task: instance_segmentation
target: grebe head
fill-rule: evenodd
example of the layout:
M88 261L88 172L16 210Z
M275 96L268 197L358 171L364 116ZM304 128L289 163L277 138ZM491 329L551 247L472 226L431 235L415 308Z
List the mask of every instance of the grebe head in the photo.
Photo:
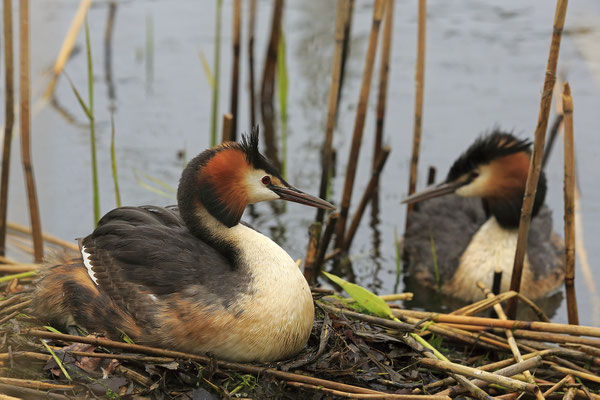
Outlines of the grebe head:
M216 219L229 228L238 224L247 205L263 201L280 199L324 209L336 209L333 205L321 199L305 193L295 188L286 182L277 170L258 150L258 129L254 129L249 136L244 136L240 142L227 142L207 150L197 156L188 163L181 176L177 196L180 214L190 229L194 231L194 222L200 209L204 208Z
M501 226L508 228L518 227L521 208L529 169L531 141L525 139L520 139L508 133L495 131L490 134L479 138L454 162L444 182L407 197L402 203L414 203L447 194L452 193L465 197L481 197L487 214L494 215ZM536 216L544 202L546 191L546 180L542 171L539 181L532 214Z

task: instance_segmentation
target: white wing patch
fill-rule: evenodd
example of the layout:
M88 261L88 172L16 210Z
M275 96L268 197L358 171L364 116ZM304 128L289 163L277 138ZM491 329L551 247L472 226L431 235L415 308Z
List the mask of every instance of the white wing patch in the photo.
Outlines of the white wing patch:
M92 265L89 258L90 254L86 252L86 250L85 246L82 246L81 252L83 259L84 264L90 277L97 287L98 283L97 278L96 278L92 268Z

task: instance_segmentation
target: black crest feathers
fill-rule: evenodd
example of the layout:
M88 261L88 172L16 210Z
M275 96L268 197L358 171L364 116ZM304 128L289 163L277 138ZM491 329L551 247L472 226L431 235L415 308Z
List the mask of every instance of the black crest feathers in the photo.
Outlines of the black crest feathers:
M282 177L277 169L272 165L270 161L261 154L258 147L259 141L259 130L258 125L254 127L249 135L245 134L242 137L239 143L241 150L245 153L247 161L256 169L262 169L266 172L280 179L285 184L289 186Z
M520 152L525 152L530 153L531 142L527 139L520 139L511 134L496 129L492 133L480 137L456 160L450 169L446 180L449 182L457 179L461 176L468 173L473 170L478 166L487 164L496 159Z

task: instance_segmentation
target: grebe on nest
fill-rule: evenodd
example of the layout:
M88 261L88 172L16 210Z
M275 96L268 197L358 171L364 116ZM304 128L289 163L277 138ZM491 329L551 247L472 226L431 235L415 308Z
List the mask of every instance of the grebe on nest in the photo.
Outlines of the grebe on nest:
M33 309L40 318L65 325L79 325L93 331L106 333L113 337L125 332L138 343L211 354L219 358L240 361L273 361L293 356L304 347L313 326L314 310L310 289L298 266L286 252L270 239L239 222L247 204L270 200L282 199L324 209L335 209L330 203L302 192L288 184L258 149L258 131L238 143L228 142L205 151L190 161L182 173L177 194L178 206L165 207L149 206L116 208L104 216L93 233L80 241L81 256L50 268L38 284L33 302Z
M404 254L406 261L407 279L432 288L436 287L435 262L442 293L468 302L483 298L483 294L475 284L479 279L491 288L494 272L502 272L501 291L508 291L513 267L521 209L530 161L530 142L499 130L478 139L454 162L444 182L407 197L403 203L418 203L410 216L404 243ZM546 192L546 181L543 171L540 176L532 213L532 217L522 281L521 291L525 296L535 299L545 296L559 287L564 280L564 246L561 240L552 230L551 212L544 204Z

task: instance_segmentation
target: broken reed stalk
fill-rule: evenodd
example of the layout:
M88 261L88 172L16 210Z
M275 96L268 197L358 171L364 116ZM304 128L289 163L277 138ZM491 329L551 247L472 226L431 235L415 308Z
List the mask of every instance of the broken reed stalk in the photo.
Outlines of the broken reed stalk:
M129 352L155 355L195 361L207 365L215 365L221 368L245 372L245 373L266 375L283 380L300 382L353 393L362 393L383 395L384 393L370 389L360 387L321 379L310 376L281 371L275 369L235 362L230 362L218 360L206 356L139 345L113 341L108 339L93 337L82 337L51 332L35 330L28 330L22 333L27 336L89 344L110 348L125 350Z
M429 166L427 180L427 186L432 185L435 183L436 175L436 168L433 166Z
M44 233L42 237L43 237L44 241L72 250L79 252L79 249L77 245L71 242L69 242L46 233ZM31 235L31 230L25 226L11 222L7 222L8 229L13 230L22 234Z
M500 375L485 371L477 368L473 368L441 360L434 360L429 358L421 359L421 364L428 367L469 377L478 379L487 382L503 386L516 391L524 391L530 393L535 393L539 392L539 388L533 384L523 382Z
M520 329L544 332L569 334L575 336L580 335L596 337L600 337L600 328L587 326L552 323L533 321L507 320L506 321L490 318L477 317L467 316L469 317L448 314L399 309L394 308L392 311L395 316L405 316L422 319L428 318L435 322L457 323L461 324L514 329Z
M1 180L0 185L0 256L5 256L5 249L7 230L7 215L11 152L12 138L14 122L14 65L12 4L12 0L3 0L3 29L4 39L5 83L5 117L3 147Z
M534 142L521 212L518 234L517 246L511 279L510 290L520 291L523 266L528 241L529 227L531 220L531 215L541 169L541 163L544 150L545 138L552 99L552 93L556 79L556 72L562 32L566 15L568 0L557 0L552 37L547 64L538 120L535 132ZM516 318L517 304L517 299L511 299L507 305L507 316L511 319Z
M367 205L371 200L376 189L380 174L384 166L391 151L391 147L387 146L381 149L378 159L369 181L357 208L347 232L343 243L342 250L347 252L351 245Z
M573 116L573 103L569 83L565 82L562 96L564 117L564 175L565 229L565 286L568 316L568 320L570 324L579 324L577 302L575 288L575 227L574 223L575 197L575 178L574 147Z
M213 69L212 101L211 105L210 142L211 147L217 144L218 109L219 97L220 64L220 52L221 30L222 8L222 0L216 0L215 17L216 24L215 25L215 35Z
M426 0L419 0L418 9L418 24L417 47L417 56L415 78L415 110L413 130L413 139L410 166L410 172L408 194L410 195L414 193L416 189L421 138L423 109L424 82L426 33ZM407 207L406 230L408 227L408 216L413 209L414 205L410 204Z
M332 155L333 133L335 127L338 103L338 94L340 86L341 77L343 49L345 34L344 26L349 10L349 2L352 0L338 0L337 7L335 31L335 44L332 65L330 90L329 93L327 119L325 129L325 137L321 154L322 160L322 170L319 193L319 197L328 200L328 192L330 173L332 166ZM318 209L316 219L317 222L323 223L326 210Z
M394 0L387 0L384 27L382 39L382 43L379 78L379 87L376 116L376 126L374 143L373 162L373 170L377 170L377 165L383 146L383 133L386 109L388 81L389 80L390 58L392 45L394 10Z
M255 93L254 66L254 53L255 31L257 0L251 0L250 5L248 29L248 56L249 78L249 101L250 125L252 129L256 126L256 116Z
M310 226L308 231L309 235L309 241L308 245L305 259L304 276L307 281L311 287L315 283L317 275L315 268L315 262L317 257L318 247L319 240L321 231L321 224L317 222L313 222Z
M514 358L519 362L524 361L512 331L509 329L505 329L505 334L512 353ZM506 320L508 319L501 305L498 303L493 306L494 310L498 316L502 320ZM492 293L489 290L481 281L477 281L477 285L483 292L486 297L492 299L496 296ZM528 382L535 385L535 381L532 375L529 370L525 370L523 373ZM536 391L535 393L537 400L543 400L544 398L540 391Z
M272 161L276 168L280 169L281 165L278 154L276 142L274 121L275 121L274 105L273 104L275 80L279 43L283 13L284 0L275 0L273 11L270 36L264 66L261 90L261 113L264 130L264 135L267 157Z
M315 275L318 276L321 270L323 262L324 262L327 250L335 229L336 224L339 217L339 213L335 212L329 215L326 227L324 232L321 237L319 244L317 255L315 262Z
M22 162L26 183L31 224L34 253L34 258L36 263L42 262L44 255L44 247L42 235L41 221L34 177L31 153L30 132L30 63L29 54L30 50L29 41L29 0L19 0L19 14L20 22L19 27L20 49L19 53L20 59L20 116L21 150Z
M425 396L415 395L389 394L368 394L350 393L341 391L308 384L296 382L287 382L288 386L296 387L301 389L324 393L332 396L349 398L354 399L387 399L410 400L420 400L425 398ZM431 400L450 400L448 396L431 395L426 397Z
M556 136L557 136L564 119L564 115L561 113L556 116L550 129L548 133L548 137L547 142L545 148L544 155L542 159L542 170L544 169L548 161L552 151Z
M92 4L92 0L81 0L78 8L69 28L60 50L53 68L53 75L44 94L44 98L49 99L52 95L58 79L73 50L78 35L83 25L86 15Z
M231 114L225 114L223 115L222 126L222 132L221 141L222 143L233 140L232 139L232 131L233 115Z
M231 93L231 98L230 111L232 116L231 127L231 140L235 141L236 139L238 112L239 75L240 71L240 63L241 19L241 0L233 0L233 61L232 70Z
M370 31L368 47L366 55L360 94L358 102L353 133L353 137L346 172L346 176L341 204L340 216L337 223L335 247L340 249L344 243L346 225L354 183L363 134L373 71L379 33L379 29L385 9L386 0L376 0L373 9L372 26Z
M542 363L542 357L538 355L527 360L515 363L501 369L494 371L493 374L502 376L509 377L522 373L523 371L535 368ZM460 386L453 386L437 393L437 395L445 395L454 397L465 392L464 388ZM479 379L470 381L475 385L482 388L490 384L489 382ZM488 367L489 364L478 367L477 369L483 371L489 371L492 369ZM443 379L447 385L453 383L453 378ZM424 386L428 391L436 387L440 387L440 383L439 385L429 387L430 385ZM436 383L442 381L437 381Z

